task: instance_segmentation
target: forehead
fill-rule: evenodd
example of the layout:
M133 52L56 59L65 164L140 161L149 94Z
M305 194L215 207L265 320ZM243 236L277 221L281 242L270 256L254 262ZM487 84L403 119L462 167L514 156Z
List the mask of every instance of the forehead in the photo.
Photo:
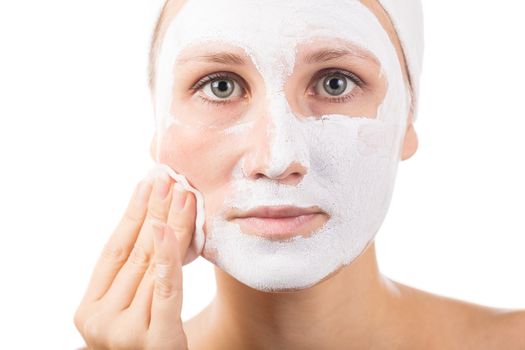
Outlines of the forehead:
M172 47L176 46L180 50L186 46L205 41L217 40L245 48L253 52L262 51L266 54L272 54L272 50L283 52L283 48L294 49L299 43L306 43L314 37L340 38L363 49L373 52L390 40L378 19L367 7L357 0L329 0L319 1L297 0L278 1L274 0L187 0L168 25L163 43Z
M305 64L312 64L338 60L338 59L366 61L377 66L381 66L377 57L370 52L358 46L353 43L342 39L322 37L323 38L313 38L296 46L296 61ZM178 66L201 63L215 63L236 66L240 66L250 64L251 58L242 47L234 45L221 41L209 41L205 42L198 42L186 47L179 52L174 63Z

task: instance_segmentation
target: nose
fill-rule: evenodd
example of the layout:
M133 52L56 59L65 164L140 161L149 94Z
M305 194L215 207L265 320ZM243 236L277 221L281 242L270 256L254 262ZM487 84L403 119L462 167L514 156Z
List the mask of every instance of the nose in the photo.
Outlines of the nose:
M252 158L248 158L253 161L246 161L244 169L247 177L254 180L266 178L276 181L283 184L292 185L296 186L300 183L307 172L307 168L299 162L295 161L290 163L281 171L274 171L272 167L264 166L267 162Z
M274 100L270 108L266 108L258 114L257 124L251 137L250 151L245 155L242 168L245 176L253 180L265 178L289 185L298 185L309 170L308 151L300 123L292 112L285 100L278 103Z

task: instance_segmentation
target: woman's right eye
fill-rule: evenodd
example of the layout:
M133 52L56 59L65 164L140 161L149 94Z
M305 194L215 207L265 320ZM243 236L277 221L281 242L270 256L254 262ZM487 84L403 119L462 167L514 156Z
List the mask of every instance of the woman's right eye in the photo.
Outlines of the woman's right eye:
M227 76L215 76L211 75L204 78L196 84L194 90L201 90L203 95L205 95L200 97L211 102L217 102L221 103L228 102L233 99L242 97L244 94L244 89L236 80Z

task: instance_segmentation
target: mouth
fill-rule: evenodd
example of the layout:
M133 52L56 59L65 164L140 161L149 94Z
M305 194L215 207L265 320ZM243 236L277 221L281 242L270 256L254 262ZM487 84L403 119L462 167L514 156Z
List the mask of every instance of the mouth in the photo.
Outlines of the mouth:
M325 223L327 216L323 211L316 207L304 208L289 206L266 206L262 207L258 207L248 211L236 211L229 219L238 223L241 229L244 233L256 235L271 239L278 240L288 239L294 236L308 236L314 232Z

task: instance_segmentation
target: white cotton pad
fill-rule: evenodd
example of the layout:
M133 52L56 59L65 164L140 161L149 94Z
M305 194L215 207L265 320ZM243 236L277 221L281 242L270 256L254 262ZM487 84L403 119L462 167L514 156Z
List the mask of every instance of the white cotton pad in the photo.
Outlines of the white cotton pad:
M185 265L196 259L201 254L204 244L204 240L205 240L203 228L205 217L203 196L199 191L190 185L185 176L174 171L172 168L165 164L157 163L152 169L148 175L154 177L160 172L165 172L186 190L192 192L196 198L196 209L195 231L192 237L192 239L185 257L182 264Z

